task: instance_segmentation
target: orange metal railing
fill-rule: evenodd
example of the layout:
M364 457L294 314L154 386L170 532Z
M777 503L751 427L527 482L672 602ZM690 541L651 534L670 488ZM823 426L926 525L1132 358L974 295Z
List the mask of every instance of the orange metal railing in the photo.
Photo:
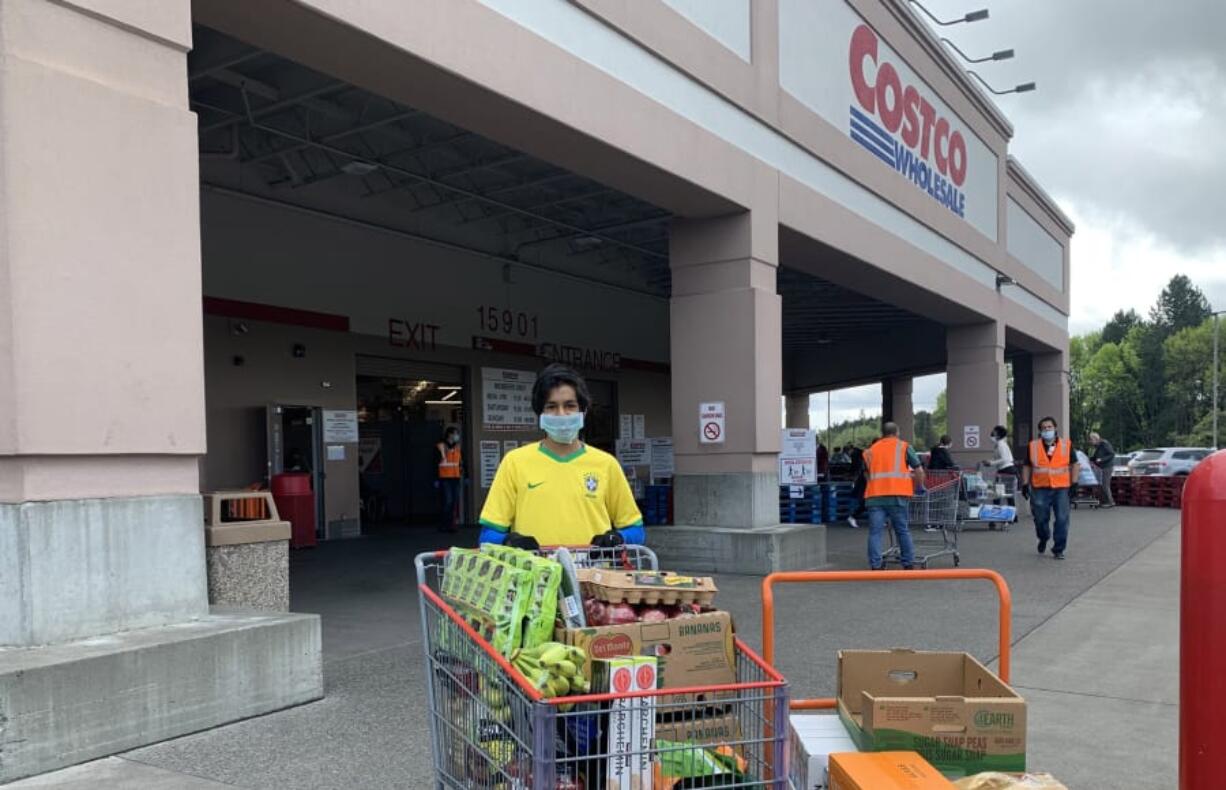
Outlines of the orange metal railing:
M1010 673L1011 618L1011 593L1003 577L997 572L986 569L944 569L940 570L890 571L817 571L777 572L764 577L762 584L762 658L773 667L775 660L775 626L774 585L796 583L945 581L958 580L988 580L995 585L999 598L999 677L1008 684ZM835 698L793 699L790 708L803 710L836 708Z

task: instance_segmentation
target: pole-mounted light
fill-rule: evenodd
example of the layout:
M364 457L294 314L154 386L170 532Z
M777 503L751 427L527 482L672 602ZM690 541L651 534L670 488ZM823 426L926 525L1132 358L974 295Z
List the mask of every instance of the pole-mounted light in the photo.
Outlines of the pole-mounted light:
M981 58L971 58L958 47L950 40L946 38L939 39L952 49L967 62L972 64L1012 59L1015 55L1014 49L1009 49L993 52L990 56Z
M936 17L917 0L911 0L912 4L919 8L924 14L936 24L940 26L948 26L957 24L974 22L984 20L989 18L989 9L980 9L966 13L964 16L950 20L941 20Z
M1007 90L998 90L994 88L973 70L968 70L967 73L975 77L987 90L996 95L1005 95L1015 93L1023 93L1036 90L1036 82L1031 82L1023 83Z

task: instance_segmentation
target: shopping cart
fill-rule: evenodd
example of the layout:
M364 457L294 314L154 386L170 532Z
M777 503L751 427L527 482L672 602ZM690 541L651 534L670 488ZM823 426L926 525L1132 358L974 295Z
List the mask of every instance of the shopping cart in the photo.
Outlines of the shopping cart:
M1019 487L1019 480L1015 474L998 472L988 469L965 473L962 477L963 487L961 504L959 514L959 529L968 524L984 524L991 530L1008 531L1014 519L995 518L984 514L983 507L994 505L1012 505L1015 509Z
M1070 503L1073 508L1084 505L1096 510L1104 499L1102 491L1104 483L1103 469L1091 463L1080 467L1080 475L1073 489ZM1110 483L1109 479L1106 484Z
M718 781L726 788L789 788L786 767L788 683L739 639L735 639L735 684L623 693L605 693L545 699L439 595L446 552L431 552L416 557L427 673L428 718L437 788L487 788L500 790L576 788L595 790L630 787L629 776L647 779L636 786L653 787L653 774L674 775L684 766L704 765L712 772L698 781ZM658 566L654 553L639 545L610 549L585 548L570 549L576 564L587 567L602 565L654 571Z
M960 476L956 474L948 474L927 480L925 489L916 492L910 499L908 505L908 520L915 552L914 565L926 569L932 559L943 556L951 556L955 567L960 565L960 556L958 546L958 528ZM901 551L892 529L886 529L889 536L889 546L883 553L883 564L902 564Z

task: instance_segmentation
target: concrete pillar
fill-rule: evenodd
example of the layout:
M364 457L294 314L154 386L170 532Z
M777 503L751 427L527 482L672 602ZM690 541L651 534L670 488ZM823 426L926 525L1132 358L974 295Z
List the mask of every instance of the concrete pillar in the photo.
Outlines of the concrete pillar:
M1010 427L1010 439L1015 458L1021 458L1029 441L1035 436L1036 422L1034 418L1033 377L1033 368L1032 357L1026 353L1012 358L1013 386L1013 423Z
M278 616L256 623L210 618L207 599L203 525L197 468L205 443L196 118L187 105L186 54L192 44L190 0L134 3L117 0L16 0L0 3L0 352L0 645L27 648L0 652L0 722L4 721L0 783L318 697L318 619L306 616ZM239 645L261 640L276 655L246 655ZM295 632L294 645L280 638L283 625Z
M946 336L947 358L948 429L953 441L953 455L961 465L972 465L993 455L989 435L994 426L1004 423L1006 412L1006 370L1004 360L1004 325L998 321L969 326L948 328Z
M1070 429L1069 420L1069 371L1067 353L1063 352L1032 355L1033 377L1032 391L1033 395L1032 411L1035 430L1040 419L1046 416L1054 417L1058 421L1061 435L1067 436Z
M790 394L785 397L785 422L787 428L800 429L810 429L809 403L811 395L806 394Z
M909 377L895 377L882 381L882 422L892 421L899 425L899 436L909 443L914 442L914 414L912 394L913 390L913 379Z
M671 314L672 413L676 467L674 493L676 527L651 531L649 541L664 558L676 559L689 568L737 572L765 572L790 567L815 567L824 563L824 534L819 527L780 527L778 460L780 434L779 409L782 384L781 300L777 292L777 222L771 210L758 215L747 213L718 218L675 222L670 235L670 261L673 272ZM709 444L700 442L699 405L719 401L726 407L726 429L721 443Z

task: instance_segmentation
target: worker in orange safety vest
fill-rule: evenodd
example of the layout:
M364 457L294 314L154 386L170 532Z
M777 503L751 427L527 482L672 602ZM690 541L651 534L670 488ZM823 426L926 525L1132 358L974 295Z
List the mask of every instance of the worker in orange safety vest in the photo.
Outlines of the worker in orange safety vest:
M442 518L440 530L444 532L455 532L460 501L462 493L462 451L460 445L460 431L456 426L450 426L445 431L444 440L436 445L438 453L438 486L441 494Z
M1059 438L1057 422L1051 417L1044 417L1039 423L1040 438L1030 441L1023 473L1023 496L1029 497L1038 540L1037 549L1040 555L1045 554L1049 541L1054 559L1063 561L1067 544L1070 518L1070 490L1080 471L1075 449L1069 439ZM1054 529L1048 528L1054 514Z
M874 570L884 569L882 542L886 520L890 521L899 547L901 564L904 569L912 569L914 562L914 549L908 526L908 501L913 495L916 485L923 489L925 473L917 453L908 443L900 438L897 423L885 422L882 428L882 438L876 441L864 454L867 478L865 504L869 518L868 557L870 568Z

